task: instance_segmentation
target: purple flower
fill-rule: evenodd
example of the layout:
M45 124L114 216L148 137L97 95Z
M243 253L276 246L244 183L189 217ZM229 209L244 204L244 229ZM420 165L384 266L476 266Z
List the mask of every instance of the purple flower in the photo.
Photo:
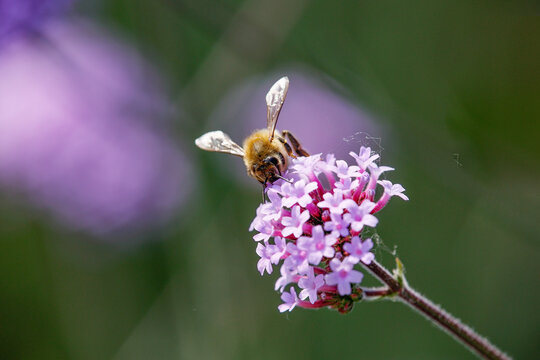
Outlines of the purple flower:
M286 227L281 231L283 236L287 237L288 236L293 235L298 238L302 234L303 230L303 226L307 221L310 217L310 214L308 210L301 211L301 206L294 206L291 211L291 217L282 217L282 224Z
M306 183L303 179L292 184L286 183L282 186L282 194L285 196L282 201L284 207L289 207L289 208L296 204L298 204L303 207L305 207L313 201L309 193L317 189L317 183L315 182Z
M269 203L262 204L261 212L264 220L269 221L279 221L281 215L282 203L282 199L277 191L272 189L268 189L266 193L270 201Z
M339 214L343 213L343 209L345 208L343 204L343 191L336 189L333 194L331 193L327 193L323 194L323 200L316 205L321 208L328 208L331 214Z
M316 156L317 156L319 160L317 163L317 169L328 174L334 171L336 167L335 165L336 163L336 158L334 154L327 154L326 159L325 161L321 161L320 158L321 158L321 154L317 154Z
M166 118L176 114L160 88L158 77L131 48L113 40L85 23L46 23L41 30L46 36L49 45L45 46L34 37L18 37L1 49L0 64L0 185L4 190L21 194L32 204L47 210L64 224L112 239L122 239L121 233L137 233L144 228L158 225L172 215L193 191L195 171L189 157L178 146L179 141L170 138Z
M271 260L271 255L272 255L268 248L270 247L264 245L260 243L257 246L256 253L261 257L257 264L257 268L262 276L265 270L268 274L271 274L273 270Z
M290 287L290 292L284 292L281 297L281 299L284 303L279 305L278 308L280 312L291 311L292 311L297 304L299 300L295 291L294 287Z
M317 154L307 157L302 157L298 158L294 165L291 166L295 173L305 177L311 181L316 181L316 177L320 171L320 167L319 165L321 162L320 158L321 154Z
M372 148L368 147L361 146L359 153L359 154L352 152L349 153L356 161L358 165L361 170L361 172L364 172L375 160L379 158L379 154L373 154L375 155L371 156L371 149Z
M321 225L318 225L312 228L312 237L300 237L298 240L298 248L308 252L308 262L314 265L316 265L320 263L323 257L330 258L334 256L335 251L332 246L336 243L338 235L333 233L326 235Z
M256 210L256 216L251 223L249 227L249 231L253 231L255 228L255 226L262 226L262 224L259 224L265 221L263 218L264 217L263 210L263 209L266 204L267 203L262 203L264 204L260 204L258 208Z
M268 241L271 236L272 236L274 232L274 228L272 224L270 222L262 220L255 223L254 228L254 229L259 232L253 236L253 240L257 241Z
M324 276L322 275L315 276L312 268L310 268L306 276L299 279L298 284L302 290L299 295L300 299L304 300L309 297L309 301L313 304L317 301L317 295L318 289L324 285Z
M335 172L337 176L341 179L353 178L356 177L360 176L360 174L359 167L355 166L349 166L346 161L341 160L337 160L336 163Z
M330 267L333 271L325 276L326 283L329 285L337 285L339 294L342 295L347 295L351 294L351 283L359 283L362 281L363 275L362 273L353 269L354 263L347 258L342 261L337 259L333 259L330 263Z
M298 272L302 274L307 272L309 267L308 260L309 252L303 249L298 247L297 245L292 243L287 243L287 251L290 255L285 259L284 264L287 266L296 268Z
M280 269L281 276L277 280L275 284L275 290L278 291L283 292L286 285L294 281L298 273L296 268L292 267L289 267L284 264L283 264Z
M376 185L379 178L382 173L388 171L392 171L395 169L394 168L386 166L378 166L374 163L373 163L369 165L369 169L371 174L368 184L365 191L369 193L369 199L373 199L374 194Z
M341 191L343 193L341 194L349 195L356 189L359 187L359 180L357 179L353 180L350 178L346 178L344 179L340 179L340 181L335 183L335 185L336 189Z
M61 14L66 11L74 0L2 0L0 3L0 46L5 38L17 32L29 31L30 32L38 30L41 25L47 20L57 15Z
M341 214L330 214L330 218L331 220L324 223L324 230L333 232L337 232L340 236L344 237L349 235L349 228L350 222L346 221Z
M402 185L398 184L392 184L390 181L386 180L382 180L377 182L383 186L385 194L387 194L391 197L392 196L397 196L403 199L404 200L409 200L409 198L402 192L405 191L405 190Z
M275 237L274 240L275 240L275 244L269 246L272 246L272 254L270 258L272 264L278 264L281 258L283 258L287 251L287 244L285 239L280 237Z
M360 261L366 264L370 264L374 257L373 253L370 252L373 246L372 239L366 239L363 243L358 236L353 236L350 243L344 243L344 250L348 252L350 261L356 264Z
M378 221L376 217L369 213L375 208L375 204L370 201L366 200L359 205L352 200L348 199L345 205L348 212L342 216L344 220L351 225L351 229L357 232L361 231L364 225L374 227L377 225Z
M399 184L393 184L387 180L379 180L378 183L383 186L384 192L380 199L377 202L374 211L378 211L382 209L388 203L389 199L393 196L397 196L404 200L410 200L403 192L406 190Z
M358 158L366 167L362 173L356 165L350 166L330 155L323 161L320 156L291 159L291 167L282 175L293 183L278 181L268 187L270 203L259 206L256 217L251 227L259 231L254 237L266 242L257 246L257 252L261 257L258 264L260 273L271 272L272 264L278 265L283 260L280 270L281 275L275 284L275 289L282 292L289 283L293 292L284 293L283 311L291 309L295 306L306 308L332 307L343 313L351 310L351 301L357 301L362 298L362 288L350 284L359 284L364 276L354 266L365 266L374 260L372 239L362 240L360 236L364 226L376 227L378 220L373 214L380 210L379 206L393 195L402 197L404 189L385 180L378 181L386 190L376 205L368 194L375 191L369 188L383 172L392 168L374 165L375 155L370 155L369 149L361 148ZM306 177L312 171L312 176L313 191L306 191ZM291 209L287 201L290 195L293 200ZM298 301L295 288L301 290ZM274 221L279 213L281 223ZM275 244L267 243L274 236ZM272 220L264 220L272 213ZM305 173L299 176L298 169ZM309 302L303 301L309 297Z

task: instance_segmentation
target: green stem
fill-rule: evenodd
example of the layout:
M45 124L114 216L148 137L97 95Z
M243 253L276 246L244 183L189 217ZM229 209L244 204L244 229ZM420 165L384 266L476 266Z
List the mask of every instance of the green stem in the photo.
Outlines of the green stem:
M374 260L370 264L360 263L379 280L383 283L397 296L393 297L398 299L423 315L430 321L437 325L455 338L459 342L481 358L493 360L510 360L511 358L486 339L456 318L438 306L434 304L428 299L411 288L404 279L397 279L385 268Z

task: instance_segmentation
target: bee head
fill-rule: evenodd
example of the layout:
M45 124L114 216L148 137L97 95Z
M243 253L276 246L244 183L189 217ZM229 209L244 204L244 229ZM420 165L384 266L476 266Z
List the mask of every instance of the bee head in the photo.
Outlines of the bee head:
M253 165L253 173L258 181L264 184L269 182L272 183L281 177L281 172L279 168L280 161L277 157L272 155L267 157L261 162Z

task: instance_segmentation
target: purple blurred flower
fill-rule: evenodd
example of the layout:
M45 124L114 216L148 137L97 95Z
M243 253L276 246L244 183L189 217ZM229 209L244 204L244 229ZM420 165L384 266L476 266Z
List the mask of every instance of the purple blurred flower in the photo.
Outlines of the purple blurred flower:
M37 31L39 28L47 20L66 11L74 1L72 0L0 0L0 45L10 36L18 32L31 31Z
M189 160L165 134L164 124L156 120L171 115L171 109L158 85L157 78L135 52L120 43L109 40L87 23L47 23L43 30L49 42L44 43L37 39L21 37L7 45L0 54L0 185L9 190L24 194L30 201L44 206L70 225L97 233L108 233L112 231L149 225L164 219L185 200L193 184L193 170Z

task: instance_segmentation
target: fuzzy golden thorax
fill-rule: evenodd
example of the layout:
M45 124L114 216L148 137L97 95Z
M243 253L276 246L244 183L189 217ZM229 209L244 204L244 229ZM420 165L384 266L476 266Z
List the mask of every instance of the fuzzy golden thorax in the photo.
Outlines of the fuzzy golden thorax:
M272 141L269 140L270 136L268 129L263 129L253 132L244 142L243 147L245 152L244 161L248 174L256 179L263 184L277 180L287 169L288 161L288 154L281 134L276 130Z

